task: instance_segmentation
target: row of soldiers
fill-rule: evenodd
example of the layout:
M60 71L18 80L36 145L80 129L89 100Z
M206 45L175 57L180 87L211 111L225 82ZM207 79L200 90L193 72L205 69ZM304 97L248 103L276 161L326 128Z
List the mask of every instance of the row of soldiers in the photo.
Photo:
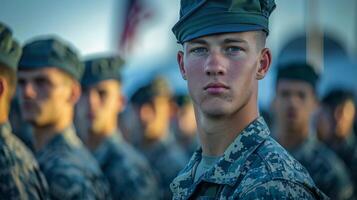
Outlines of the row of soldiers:
M347 89L339 88L332 88L320 101L317 92L317 88L319 77L312 65L302 62L290 62L278 66L278 70L275 89L276 93L271 106L271 126L273 137L295 158L305 167L318 187L328 196L332 199L357 199L356 189L357 183L357 141L353 129L355 110L354 97L352 92Z
M117 118L124 109L126 101L122 93L122 82L121 71L124 61L117 55L98 56L82 61L72 46L58 37L48 36L35 38L26 43L22 49L14 39L11 31L6 25L1 24L0 51L1 121L1 148L0 199L168 199L172 197L169 187L170 183L188 160L188 156L170 131L172 103L171 95L165 81L159 78L137 90L130 100L129 117L124 120ZM182 96L177 99L177 107L183 107L177 115L175 122L176 127L182 127L182 119L187 123L194 124L192 106L186 98ZM189 146L190 155L195 148L194 135L195 125L180 130L187 132L186 136L180 137L183 145ZM10 102L15 93L19 109L17 114L16 109L11 111L10 118L16 135L26 143L27 147L13 134L9 121ZM122 121L126 122L126 126L119 127ZM122 128L126 134L120 133Z
M124 61L116 56L94 58L81 62L73 48L58 38L38 38L26 44L21 55L20 49L11 36L11 30L2 25L1 63L1 86L3 93L1 115L1 135L5 138L1 158L1 167L9 171L1 174L5 182L0 185L4 198L14 195L30 195L29 198L76 199L80 198L89 199L95 198L102 199L171 199L169 184L187 161L187 157L177 141L179 139L192 154L196 146L195 140L178 133L176 139L170 131L170 93L164 80L158 79L138 89L130 99L131 105L126 110L125 120L118 119L118 114L124 110L125 100L121 92L121 77L119 73ZM276 82L276 94L272 107L273 118L271 126L274 138L283 146L305 167L319 188L333 199L356 199L357 143L352 128L355 111L353 94L342 90L333 90L321 100L320 105L316 94L316 88L319 78L313 67L306 63L293 62L279 66ZM32 156L31 152L12 136L7 117L10 99L15 90L16 76L18 77L18 97L22 118L31 125L34 140L27 140L34 153L36 159ZM189 107L190 117L183 121L175 121L174 126L186 128L194 121L192 117L192 107ZM28 179L20 174L20 169L28 171L24 174L31 174ZM194 125L188 132L195 132ZM13 164L10 168L3 164Z

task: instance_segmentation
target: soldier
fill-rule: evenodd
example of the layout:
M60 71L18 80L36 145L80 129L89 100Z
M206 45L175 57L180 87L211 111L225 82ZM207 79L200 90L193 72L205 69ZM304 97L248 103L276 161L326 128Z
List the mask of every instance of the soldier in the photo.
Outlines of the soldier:
M18 64L21 54L21 48L12 36L11 30L0 21L0 171L0 199L49 199L47 183L34 157L29 149L16 137L11 132L11 127L8 121L8 116L10 108L10 103L16 89L16 73Z
M74 106L80 96L81 92L79 81L83 71L83 67L75 51L63 41L56 37L36 38L24 46L23 53L19 65L19 97L21 112L24 120L30 123L33 129L34 141L34 145L37 159L49 185L51 199L102 199L109 198L109 187L98 165L95 160L85 148L77 136L72 124L73 118Z
M347 167L350 173L352 179L354 183L355 192L355 196L357 199L357 194L356 190L357 186L357 141L354 133L353 132L353 122L355 115L356 110L354 102L354 94L346 89L333 89L325 95L322 99L321 107L317 115L317 131L319 139L321 140L328 146L343 160Z
M188 158L191 157L194 152L198 147L197 134L196 135L197 129L192 102L190 98L187 94L176 95L173 99L173 105L174 115L171 123L174 134L176 139L178 143L185 151Z
M318 80L318 76L311 65L303 62L293 62L279 66L276 83L276 95L273 102L274 108L275 135L280 143L306 168L319 188L326 194L333 199L351 199L353 195L353 185L348 176L347 170L344 164L334 152L318 141L315 134L311 132L310 127L311 118L318 104L316 94L316 85Z
M275 140L270 137L270 132L263 118L259 116L257 105L258 85L258 80L263 79L271 64L271 51L265 47L265 42L268 31L268 17L275 7L274 0L262 0L258 1L240 0L215 1L210 0L181 0L180 19L172 29L179 43L183 45L183 50L178 52L177 59L182 77L187 81L189 93L193 101L201 149L195 152L189 163L172 182L171 187L175 199L322 199L327 198L315 185L307 172L302 165L286 152Z
M139 119L139 121L136 133L140 138L136 144L141 151L148 159L152 167L156 172L164 199L171 199L172 197L169 187L170 183L178 173L184 166L187 160L187 158L184 151L177 143L169 129L170 111L170 92L166 80L159 78L157 78L148 84L138 89L133 95L131 99L131 102L133 106L134 113L136 113Z
M118 56L108 56L90 59L85 62L85 71L81 82L83 90L83 93L78 105L78 111L84 116L79 116L80 120L86 120L85 132L85 143L99 163L110 184L111 192L113 199L145 199L149 200L154 199L159 199L159 195L158 186L153 172L147 160L123 139L117 123L118 119L118 114L123 110L125 102L124 96L122 95L121 72L124 61Z

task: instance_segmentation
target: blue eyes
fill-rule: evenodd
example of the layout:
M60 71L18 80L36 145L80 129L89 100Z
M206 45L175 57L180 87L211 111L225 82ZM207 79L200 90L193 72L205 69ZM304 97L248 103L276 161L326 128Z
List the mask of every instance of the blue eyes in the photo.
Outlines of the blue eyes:
M233 46L229 46L231 47L227 47L223 49L223 53L229 55L234 54L238 54L242 51L244 51L241 47ZM208 53L210 51L205 47L195 47L197 48L192 48L189 52L195 55L204 55Z
M198 48L194 48L190 50L191 53L200 54L208 52L208 50L206 48L202 47L196 47Z
M228 47L227 49L226 47L226 52L237 52L242 51L242 48L238 47Z

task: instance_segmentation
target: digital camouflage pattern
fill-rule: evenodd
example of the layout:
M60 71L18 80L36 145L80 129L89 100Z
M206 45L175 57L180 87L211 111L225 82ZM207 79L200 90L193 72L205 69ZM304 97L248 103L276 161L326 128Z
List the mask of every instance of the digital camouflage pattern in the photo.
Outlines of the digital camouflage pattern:
M202 157L202 149L196 151L189 163L181 173L171 184L171 189L174 195L173 199L177 200L202 198L203 199L248 199L329 199L315 185L305 168L291 156L276 141L270 137L270 132L263 118L259 117L245 128L234 141L226 150L224 154L211 169L207 171L194 183L195 170Z
M40 199L49 199L48 186L44 176L40 171L40 169L34 157L28 148L15 136L11 132L10 124L6 123L1 125L0 126L0 199L29 199L33 200Z
M178 174L184 167L188 159L184 152L181 148L176 142L170 132L168 138L166 138L158 141L146 147L141 149L143 153L147 158L156 175L159 182L161 192L163 193L163 199L172 199L172 194L169 185Z
M320 189L332 199L351 199L353 195L353 185L348 175L347 169L342 160L339 159L335 153L317 140L314 136L310 135L310 136L304 143L293 149L289 150L289 151L307 170L311 176L318 187Z
M113 199L140 200L152 200L161 199L157 182L153 172L147 160L121 137L120 133L116 132L105 139L93 153L110 184L111 192Z
M109 191L109 186L96 161L85 148L75 133L74 127L67 128L63 133L57 134L47 145L36 154L37 159L49 185L51 199L62 199L60 200L69 199L111 199Z

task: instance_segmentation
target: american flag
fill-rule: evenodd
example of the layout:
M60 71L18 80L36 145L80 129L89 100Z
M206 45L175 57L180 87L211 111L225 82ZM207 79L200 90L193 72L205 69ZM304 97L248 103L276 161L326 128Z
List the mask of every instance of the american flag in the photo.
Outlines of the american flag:
M130 53L133 49L139 27L143 21L150 19L152 16L153 12L150 8L146 3L148 3L148 1L140 0L128 0L127 5L126 12L124 16L125 20L124 24L124 28L120 39L119 49L124 56L130 54Z

